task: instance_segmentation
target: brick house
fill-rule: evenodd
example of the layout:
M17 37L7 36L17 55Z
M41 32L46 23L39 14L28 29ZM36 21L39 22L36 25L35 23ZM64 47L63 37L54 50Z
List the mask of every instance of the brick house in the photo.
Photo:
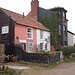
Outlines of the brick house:
M28 14L27 16L32 18L36 20L41 23L40 16L44 17L46 13L48 17L49 16L50 16L52 12L54 12L58 14L60 23L59 28L59 35L61 36L61 40L59 41L59 45L62 46L68 45L67 44L67 22L68 20L66 18L66 14L67 10L66 10L62 7L57 7L49 9L46 9L39 7L39 1L37 0L32 0L31 5L31 10Z
M5 44L5 54L12 54L13 52L14 44L18 44L20 43L22 44L22 48L27 52L32 52L36 53L37 50L45 50L50 51L50 30L45 27L40 23L35 20L28 17L24 16L24 13L23 15L7 10L3 8L0 8L0 44Z

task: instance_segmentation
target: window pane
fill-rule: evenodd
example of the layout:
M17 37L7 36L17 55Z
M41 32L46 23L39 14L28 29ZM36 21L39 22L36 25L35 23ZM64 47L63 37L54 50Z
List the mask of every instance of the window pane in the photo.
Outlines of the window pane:
M45 50L47 50L47 42L45 45Z
M33 42L28 42L28 52L33 52Z
M61 25L59 25L59 35L61 35Z
M40 43L40 50L43 50L43 43Z
M32 28L28 28L27 32L27 36L28 38L32 38Z
M31 27L30 29L29 27L27 32L31 32Z
M43 31L40 31L40 39L43 39Z

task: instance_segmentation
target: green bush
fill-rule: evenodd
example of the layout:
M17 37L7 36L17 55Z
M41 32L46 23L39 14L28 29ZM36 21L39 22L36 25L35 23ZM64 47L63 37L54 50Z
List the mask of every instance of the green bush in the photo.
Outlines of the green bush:
M63 55L66 57L68 57L73 53L75 53L75 47L73 46L63 46L62 48L61 46L61 51L63 51Z
M51 53L50 52L49 57L53 58L54 57L54 53Z
M51 53L51 51L39 50L41 51L36 52L39 53Z
M8 67L3 66L1 67L0 68L0 75L13 75L14 74L14 70L8 68Z
M59 47L54 50L56 51L61 51L61 47Z

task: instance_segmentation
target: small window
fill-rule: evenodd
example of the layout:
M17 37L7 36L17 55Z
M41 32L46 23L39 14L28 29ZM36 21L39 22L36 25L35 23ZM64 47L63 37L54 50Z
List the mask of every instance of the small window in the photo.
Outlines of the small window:
M28 42L28 52L33 52L33 42Z
M63 26L64 36L66 36L66 26L65 25Z
M40 30L40 39L43 39L43 32L44 31Z
M61 25L59 25L59 35L61 35Z
M27 30L27 37L28 39L32 39L33 37L33 35L32 28L28 27Z
M47 50L47 42L45 45L45 50Z
M40 50L43 50L43 43L40 43Z
M9 26L6 26L2 27L2 34L6 34L9 33Z
M66 21L66 14L67 13L63 12L63 21Z

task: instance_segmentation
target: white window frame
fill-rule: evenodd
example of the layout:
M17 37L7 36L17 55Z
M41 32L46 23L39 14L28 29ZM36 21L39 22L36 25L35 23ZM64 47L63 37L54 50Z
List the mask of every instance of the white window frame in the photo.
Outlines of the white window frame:
M45 50L47 50L47 43L45 43Z
M43 50L43 43L40 43L40 50ZM42 47L41 47L41 44L42 44ZM42 49L41 49L42 48Z
M9 26L6 26L2 27L2 34L6 34L9 33Z
M28 52L33 52L34 47L33 49L33 42L28 42ZM30 47L29 43L32 44ZM31 49L32 49L32 50L31 51Z
M44 31L40 30L40 39L43 39L43 32Z
M33 28L29 27L28 26L27 31L27 39L33 39ZM31 32L28 32L28 27L29 28L31 29ZM31 38L28 37L28 34L31 34Z

